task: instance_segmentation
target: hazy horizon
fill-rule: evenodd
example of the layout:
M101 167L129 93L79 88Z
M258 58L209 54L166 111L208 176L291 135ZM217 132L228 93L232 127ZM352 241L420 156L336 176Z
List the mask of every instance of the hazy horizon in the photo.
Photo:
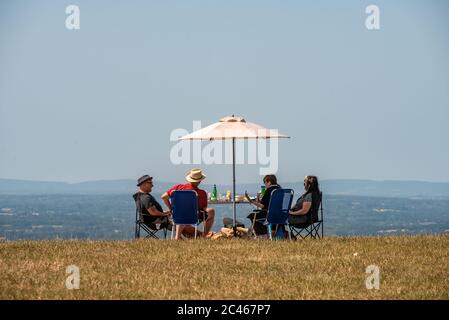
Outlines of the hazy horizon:
M244 2L162 1L66 1L56 2L48 0L22 2L8 0L0 2L0 178L73 183L103 180L135 179L146 173L155 177L156 181L183 181L184 173L195 166L204 169L208 183L232 184L232 165L174 164L170 161L170 151L174 144L169 138L174 129L182 128L192 132L192 120L201 121L203 128L232 113L292 137L279 141L279 164L277 174L279 181L301 181L306 174L316 175L322 180L338 179L449 182L449 2L441 0L355 1L274 2L249 0ZM261 180L259 165L236 165L236 183L255 183ZM65 25L67 5L78 4L80 11L80 30L68 30ZM380 8L380 30L367 30L365 8L372 3Z
M6 178L0 177L0 180L28 181L31 182L42 182L76 184L92 182L97 182L120 181L134 181L137 179L131 178L105 179L86 180L74 182L59 180L38 180L22 179ZM417 182L441 184L448 184L449 181L437 181L415 180L407 180L373 179L361 179L339 178L332 178L330 179L320 179L320 181L360 181L383 182ZM158 182L165 183L189 183L183 179L185 177L181 177L174 181L167 180L163 180L159 179ZM286 180L281 183L287 184L292 183L298 183L302 182L302 178L298 180ZM242 182L236 181L236 184L260 184L260 181L254 181ZM204 185L213 185L215 182L209 182L205 180L201 183ZM228 184L232 186L232 182Z

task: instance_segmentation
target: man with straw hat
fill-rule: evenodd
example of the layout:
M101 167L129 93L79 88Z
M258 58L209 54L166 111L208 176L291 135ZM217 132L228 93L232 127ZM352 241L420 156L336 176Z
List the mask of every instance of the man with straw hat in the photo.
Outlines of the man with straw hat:
M184 184L179 184L173 187L163 194L162 198L167 207L172 211L172 206L170 202L170 197L172 193L177 190L193 190L197 194L199 213L198 211L198 216L200 221L204 220L204 237L210 237L214 234L211 231L214 222L215 212L214 208L208 208L207 195L206 191L198 188L199 184L206 178L201 169L195 168L186 173L185 179L190 183Z

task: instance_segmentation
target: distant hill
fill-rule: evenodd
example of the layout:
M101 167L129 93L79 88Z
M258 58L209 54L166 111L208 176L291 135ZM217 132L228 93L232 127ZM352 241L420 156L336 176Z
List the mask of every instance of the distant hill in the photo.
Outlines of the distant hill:
M92 181L77 183L53 182L4 179L0 179L0 194L24 194L28 193L35 194L118 194L131 193L136 190L136 182L130 179L114 180L108 180ZM173 185L171 183L156 183L154 192L165 190Z
M383 197L402 197L449 198L449 183L441 183L417 181L384 181L362 180L345 180L338 179L334 180L324 180L320 182L321 188L324 193L338 195L378 196ZM120 194L133 193L136 189L135 181L130 179L93 181L78 183L52 182L19 180L7 179L0 179L0 194ZM260 183L252 183L250 184L238 184L236 187L237 193L241 194L246 190L253 194L260 189ZM160 193L164 192L176 183L170 182L160 182L156 181L153 192ZM287 188L293 188L296 194L303 193L303 182L282 183L282 187ZM232 190L232 186L228 185L218 185L217 188L219 193L225 194L227 190ZM202 187L207 190L211 190L212 186L208 184L203 184Z
M328 194L343 195L378 196L395 197L424 197L445 198L449 197L449 183L443 183L419 181L402 181L388 180L384 181L362 180L325 180L323 183L323 188Z

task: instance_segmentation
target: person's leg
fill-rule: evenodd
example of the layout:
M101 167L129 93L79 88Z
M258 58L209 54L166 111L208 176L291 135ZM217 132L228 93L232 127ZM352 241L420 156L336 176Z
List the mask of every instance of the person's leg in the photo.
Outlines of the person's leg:
M273 224L274 229L273 232L274 230L272 237L273 235L273 239L284 239L285 237L285 226L280 224L275 224L274 226Z
M271 224L267 225L267 234L270 235L271 233L271 239L275 240L276 239L277 225L278 224Z
M160 227L161 229L165 228L171 231L172 229L172 223L169 219L168 217L162 217L164 218L160 219L161 223Z
M185 226L183 225L176 225L176 229L175 240L181 239L180 238L180 237L183 231Z
M213 225L215 216L215 209L211 208L206 208L207 217L205 223L204 221L205 225L204 235L206 236L210 231Z
M268 230L267 225L264 224L264 220L266 219L267 215L267 211L263 210L260 211L256 212L255 211L254 222L254 230L257 236L266 235L268 238Z
M262 222L256 221L254 225L254 229L256 233L256 235L268 235L268 230L267 225L263 224Z
M183 228L182 235L185 237L189 238L193 238L195 233L195 227L191 225L184 225ZM201 231L198 228L197 233L197 237L201 237L203 235Z

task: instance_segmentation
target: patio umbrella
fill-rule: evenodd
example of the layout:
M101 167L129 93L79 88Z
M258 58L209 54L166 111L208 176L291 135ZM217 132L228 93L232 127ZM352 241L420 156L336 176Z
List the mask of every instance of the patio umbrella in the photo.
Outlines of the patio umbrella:
M179 140L217 140L232 139L233 188L232 198L233 206L233 227L235 233L236 227L235 180L235 139L257 139L261 138L265 139L276 138L290 138L287 135L280 134L276 131L265 128L255 123L247 122L244 118L232 116L230 117L224 117L218 122L179 138Z

